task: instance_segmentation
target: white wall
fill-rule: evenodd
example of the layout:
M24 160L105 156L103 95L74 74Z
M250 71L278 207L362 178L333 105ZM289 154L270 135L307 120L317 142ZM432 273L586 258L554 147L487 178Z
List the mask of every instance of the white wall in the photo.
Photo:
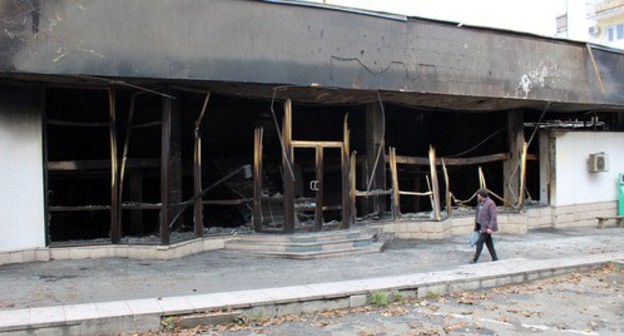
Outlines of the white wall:
M554 133L556 153L556 202L556 206L612 201L616 201L618 197L617 181L618 173L624 173L624 132L594 132L580 131L566 132L558 131ZM589 155L598 152L604 152L608 154L609 164L609 171L600 173L589 173L587 162Z
M42 120L38 88L20 88L0 85L0 251L8 251L45 246L43 191L42 148Z

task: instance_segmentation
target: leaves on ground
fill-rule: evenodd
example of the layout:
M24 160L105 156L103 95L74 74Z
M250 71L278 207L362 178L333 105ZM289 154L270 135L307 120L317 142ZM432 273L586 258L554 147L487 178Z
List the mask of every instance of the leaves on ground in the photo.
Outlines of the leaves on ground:
M532 316L542 317L543 314L540 312L535 312L523 310L509 309L507 309L507 312L510 313L514 314L519 315L525 318L534 317Z
M465 292L461 293L456 293L452 295L453 297L457 298L457 303L461 304L470 305L476 305L486 300L490 300L490 296L486 293L482 292Z
M402 307L397 307L395 308L382 311L381 310L381 315L385 317L396 316L403 316L408 314L409 312L408 310Z
M411 322L407 324L411 330L404 335L409 336L439 336L444 332L441 328L426 326L422 323L418 322Z
M603 268L583 273L575 273L518 285L512 285L480 291L471 291L427 298L414 301L410 304L394 303L383 309L371 306L337 309L320 313L255 319L241 318L238 323L232 323L213 326L203 326L190 329L160 330L128 335L139 336L163 336L176 335L180 336L211 335L241 332L259 334L271 334L274 326L295 322L308 322L310 327L319 328L345 323L340 319L350 314L365 313L374 320L372 311L386 318L409 316L420 320L416 322L412 321L406 324L411 329L402 335L412 336L453 334L465 332L470 333L469 328L482 329L476 321L483 321L481 312L497 316L492 318L500 322L510 323L524 320L528 318L539 319L544 318L544 313L539 311L541 306L519 298L518 295L544 294L553 299L567 297L571 294L584 295L592 289L603 291L607 289L621 294L623 267L619 265L609 264ZM605 324L595 313L580 329L584 329L591 333L604 328ZM376 336L384 334L372 329L359 330L358 336ZM559 330L567 330L575 327L560 323L550 327ZM610 301L616 303L620 301Z
M318 321L312 322L311 326L318 328L322 328L330 325L335 324L335 322L328 320L320 320Z

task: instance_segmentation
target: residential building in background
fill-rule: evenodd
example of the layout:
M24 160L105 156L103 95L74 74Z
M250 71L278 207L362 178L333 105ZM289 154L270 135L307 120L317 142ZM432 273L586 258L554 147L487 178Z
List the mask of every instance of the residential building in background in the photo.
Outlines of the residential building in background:
M587 8L588 4L582 0L564 0L565 5L562 14L556 17L556 37L574 40L587 41L588 37Z
M589 0L584 2L577 0L566 0L565 12L556 18L556 37L588 42L607 46L620 49L624 48L624 0Z
M601 44L616 48L624 48L624 0L593 0L587 2L588 37L588 41L594 43Z

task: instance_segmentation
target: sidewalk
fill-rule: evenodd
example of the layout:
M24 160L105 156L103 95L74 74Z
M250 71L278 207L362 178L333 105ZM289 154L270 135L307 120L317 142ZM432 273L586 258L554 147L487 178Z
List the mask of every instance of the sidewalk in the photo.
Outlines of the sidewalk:
M466 265L474 250L467 245L467 237L456 237L442 241L394 241L384 253L302 261L234 255L223 251L207 252L175 260L133 260L120 258L0 265L0 286L5 290L0 294L0 331L14 331L31 328L55 328L56 332L98 333L98 330L112 332L111 329L130 331L135 329L157 327L161 316L233 307L272 306L335 298L334 304L353 305L353 300L362 301L362 296L375 290L418 290L418 296L427 290L446 291L493 287L507 283L515 283L599 266L609 261L624 260L624 230L618 228L596 230L595 228L533 230L525 235L498 235L494 238L500 261L491 263L486 249L478 265ZM48 334L52 329L39 329Z

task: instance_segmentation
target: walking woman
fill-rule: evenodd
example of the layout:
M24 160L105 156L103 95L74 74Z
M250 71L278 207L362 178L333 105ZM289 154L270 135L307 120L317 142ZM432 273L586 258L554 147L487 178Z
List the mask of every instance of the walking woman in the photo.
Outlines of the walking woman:
M480 232L479 238L476 244L476 251L473 259L469 260L471 264L477 263L483 248L483 244L485 243L488 249L493 262L494 261L498 260L492 238L492 233L498 231L497 214L496 206L493 200L490 199L489 194L486 190L479 190L477 194L478 203L476 211L475 230Z

